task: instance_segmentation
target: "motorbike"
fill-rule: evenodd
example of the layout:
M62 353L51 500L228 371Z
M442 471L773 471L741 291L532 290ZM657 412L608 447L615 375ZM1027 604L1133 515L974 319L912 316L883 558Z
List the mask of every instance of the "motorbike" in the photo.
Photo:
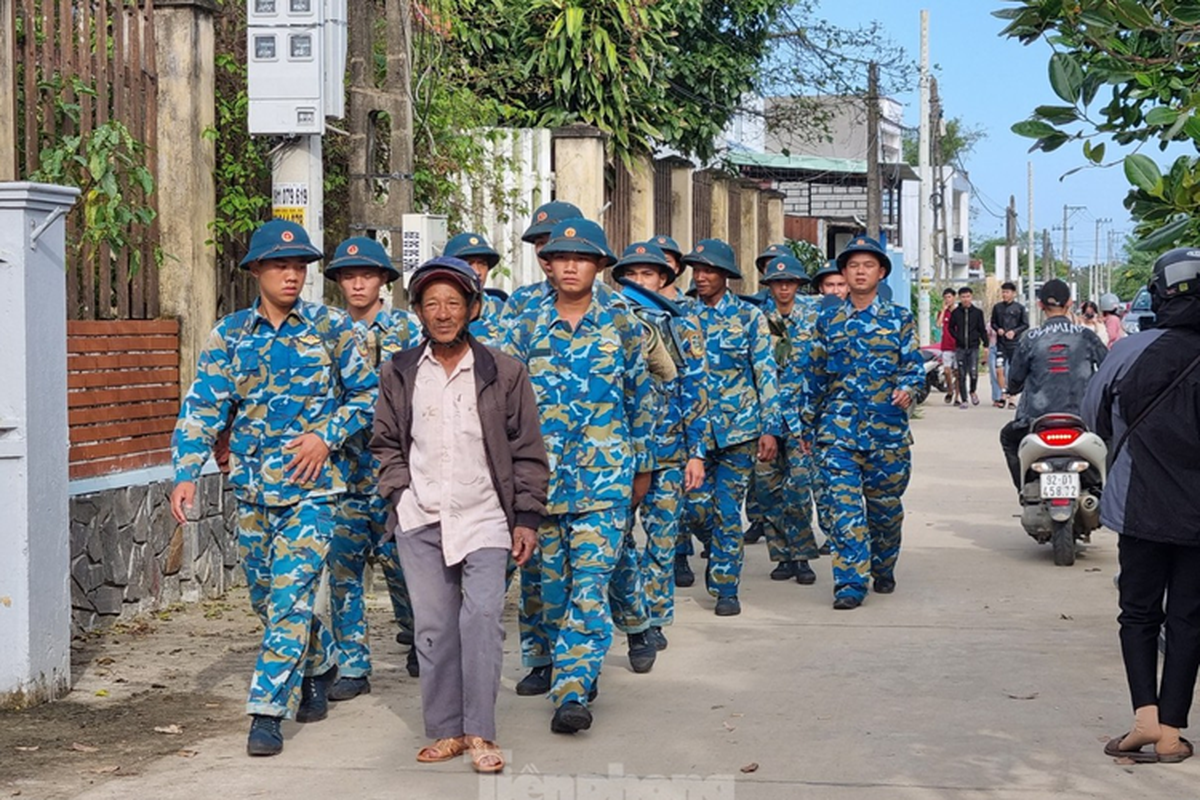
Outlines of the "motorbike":
M923 365L925 373L925 383L914 399L916 404L922 403L933 393L946 393L948 389L948 383L941 355L942 351L927 348L919 350L923 360Z
M1075 563L1076 541L1088 542L1092 531L1100 526L1100 499L1106 478L1107 447L1099 436L1088 430L1082 419L1072 414L1048 414L1034 420L1028 433L1019 445L1018 454L1023 482L1020 498L1022 507L1022 524L1026 532L1039 543L1051 543L1056 566L1071 566Z

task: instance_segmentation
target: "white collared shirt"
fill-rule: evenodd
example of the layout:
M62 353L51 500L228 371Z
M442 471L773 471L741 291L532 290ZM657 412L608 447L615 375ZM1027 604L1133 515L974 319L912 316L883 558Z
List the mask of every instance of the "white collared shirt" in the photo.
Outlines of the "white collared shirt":
M505 514L491 476L477 405L473 352L469 350L448 375L427 344L419 362L414 386L412 420L412 440L409 454L410 486L402 494L397 507L399 535L425 525L441 523L443 553L447 566L461 562L467 554L484 547L512 548L512 539Z

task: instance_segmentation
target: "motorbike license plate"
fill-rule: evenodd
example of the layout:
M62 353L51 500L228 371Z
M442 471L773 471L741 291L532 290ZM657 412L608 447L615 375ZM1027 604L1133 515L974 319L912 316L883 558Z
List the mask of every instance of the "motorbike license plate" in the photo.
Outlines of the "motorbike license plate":
M1080 476L1076 473L1047 473L1040 476L1041 494L1042 499L1074 499L1080 496Z

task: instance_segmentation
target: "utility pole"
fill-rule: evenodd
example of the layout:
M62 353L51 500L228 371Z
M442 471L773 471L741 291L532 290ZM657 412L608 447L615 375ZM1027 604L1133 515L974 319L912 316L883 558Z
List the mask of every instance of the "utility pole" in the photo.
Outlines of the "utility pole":
M936 191L933 204L935 229L940 236L940 242L937 247L940 257L940 272L948 286L953 282L953 276L949 238L949 212L946 205L945 165L942 150L941 129L943 122L937 79L931 77L931 159L935 176L934 182ZM939 290L945 285L939 284Z
M878 64L873 61L868 64L867 119L867 152L866 156L867 180L867 235L880 241L882 210L882 203L880 173L880 108L878 82Z
M384 245L395 264L400 263L401 223L404 215L413 209L413 120L410 100L411 82L411 5L405 0L386 0L382 21L377 3L355 2L350 3L350 78L349 99L350 155L350 229L353 234L373 236ZM382 89L376 85L376 39L382 27L387 57L386 79ZM393 287L393 302L397 307L404 307L404 283L398 280ZM390 130L382 129L377 123L383 119L391 120Z
M1019 263L1016 256L1018 217L1015 196L1010 196L1010 202L1006 212L1006 237L1005 262L1002 271L998 264L997 275L1001 282L1016 279L1019 268Z
M1089 291L1090 297L1094 302L1098 302L1100 295L1107 290L1103 285L1102 270L1100 262L1100 232L1102 225L1111 223L1111 218L1100 218L1095 221L1094 259L1091 270L1091 277L1089 281Z
M1087 206L1073 206L1064 204L1063 211L1062 243L1061 259L1069 271L1072 265L1069 248L1069 221L1071 216L1078 211L1085 210ZM1052 274L1046 278L1054 277Z
M929 10L921 10L920 15L920 112L918 153L919 191L918 215L919 233L919 273L920 289L918 293L918 331L920 344L925 347L931 343L930 296L933 260L930 197L932 189L932 174L929 161L930 147L930 97L931 81L929 59Z
M1034 213L1034 181L1033 164L1030 160L1027 164L1028 224L1027 260L1028 264L1028 284L1026 288L1028 299L1028 312L1032 321L1036 312L1035 281L1035 265L1036 261L1035 250Z
M1043 234L1043 281L1049 280L1053 275L1053 257L1049 231L1044 229Z

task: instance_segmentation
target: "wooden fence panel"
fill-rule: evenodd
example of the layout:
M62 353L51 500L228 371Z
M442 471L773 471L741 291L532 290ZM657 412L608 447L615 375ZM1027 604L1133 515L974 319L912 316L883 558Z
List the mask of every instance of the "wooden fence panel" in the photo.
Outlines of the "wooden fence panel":
M70 438L70 478L75 479L170 463L170 439L179 406L179 323L171 320L147 320L143 321L68 321L68 399Z
M111 120L125 125L134 140L145 146L143 162L156 178L157 106L153 0L15 0L17 85L22 89L18 98L18 176L26 180L40 168L42 150L62 145L65 137L82 136L81 153L91 133ZM130 226L127 239L132 244L115 252L106 246L84 245L85 202L79 202L67 219L67 313L69 319L154 319L159 313L157 262L158 224ZM132 188L125 199L130 205L147 206L157 212L156 195L143 196L139 188Z
M654 162L654 233L675 236L672 226L672 162L664 160Z

